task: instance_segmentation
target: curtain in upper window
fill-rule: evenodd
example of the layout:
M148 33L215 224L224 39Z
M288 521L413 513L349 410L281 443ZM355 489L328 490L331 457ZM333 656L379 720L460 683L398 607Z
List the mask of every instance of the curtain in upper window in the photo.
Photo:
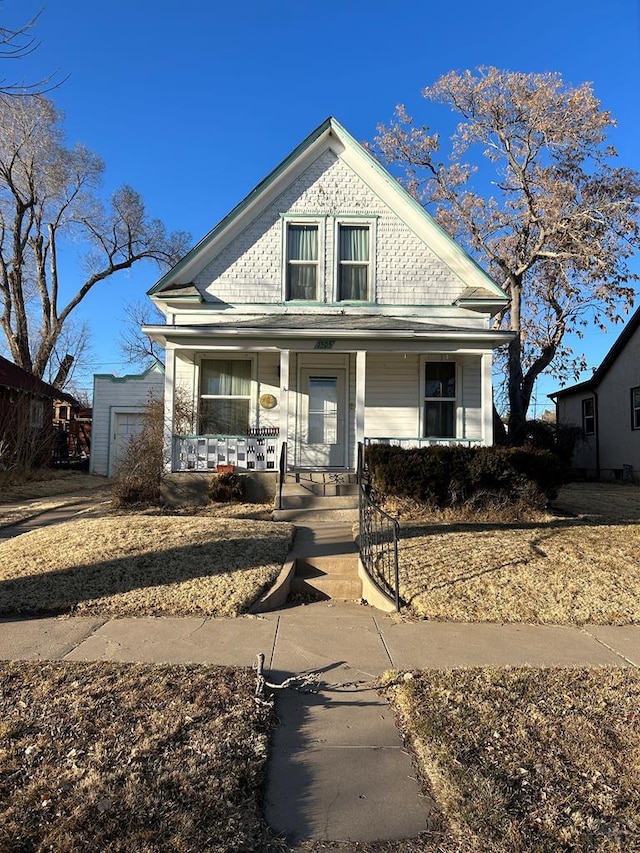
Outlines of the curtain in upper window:
M366 301L368 297L369 262L370 244L368 226L343 225L339 227L339 238L338 301L348 300Z
M317 300L318 239L318 225L307 225L289 224L287 231L287 300Z

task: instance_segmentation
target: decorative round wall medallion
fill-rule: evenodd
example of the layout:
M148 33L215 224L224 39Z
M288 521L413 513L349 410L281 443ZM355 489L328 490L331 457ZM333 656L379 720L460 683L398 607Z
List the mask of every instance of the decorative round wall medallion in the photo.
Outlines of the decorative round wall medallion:
M273 409L277 404L277 400L275 396L271 394L264 394L260 396L259 400L261 408L268 409Z

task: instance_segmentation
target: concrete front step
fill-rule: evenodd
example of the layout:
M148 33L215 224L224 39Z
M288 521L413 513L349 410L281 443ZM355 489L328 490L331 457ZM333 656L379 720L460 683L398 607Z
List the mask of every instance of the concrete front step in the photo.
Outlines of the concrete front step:
M291 583L291 590L292 594L317 595L331 599L352 600L358 600L362 598L362 584L358 574L358 561L357 554L344 554L340 555L321 555L309 557L298 557L296 561L296 571Z
M276 509L272 511L272 517L274 521L290 521L302 525L307 524L348 523L352 524L358 521L358 508L335 508L331 509L322 507L319 509L284 509L280 510Z
M318 496L308 492L300 494L292 494L283 491L282 498L282 509L344 509L348 508L352 509L358 507L358 499L357 495L332 496Z
M305 493L320 496L334 496L357 495L358 491L357 474L351 472L337 471L333 472L327 471L316 472L312 471L287 472L283 486L283 494L300 494Z

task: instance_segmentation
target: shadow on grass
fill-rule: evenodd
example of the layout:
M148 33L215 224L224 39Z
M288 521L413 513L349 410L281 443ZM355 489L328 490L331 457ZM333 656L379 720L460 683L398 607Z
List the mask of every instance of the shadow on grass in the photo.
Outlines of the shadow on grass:
M91 607L82 608L82 613L120 615L118 606L101 609L99 599L139 591L157 589L147 603L140 597L136 615L231 615L231 611L244 612L269 587L275 578L265 578L264 567L271 565L281 566L288 549L288 541L276 536L253 536L224 541L222 549L220 542L171 548L134 556L121 555L108 560L81 563L64 569L43 571L37 574L0 580L0 615L56 615L73 613L82 602L92 602ZM218 610L198 605L198 596L204 599L215 584L220 584L225 607ZM202 581L200 588L196 585L185 599L169 587L190 581ZM234 589L229 575L235 572L246 572L241 591ZM262 551L279 558L261 561L255 556ZM129 607L121 615L133 615ZM52 563L55 559L55 553L46 558Z

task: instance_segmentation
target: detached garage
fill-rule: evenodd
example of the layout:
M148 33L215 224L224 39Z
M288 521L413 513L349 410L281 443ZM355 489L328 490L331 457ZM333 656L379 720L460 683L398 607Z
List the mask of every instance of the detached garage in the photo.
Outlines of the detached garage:
M131 438L139 432L142 426L147 404L151 398L161 399L164 392L164 369L159 365L154 365L142 374L117 377L111 374L94 374L93 415L91 457L90 466L91 473L106 476L113 476L119 462L123 457Z

